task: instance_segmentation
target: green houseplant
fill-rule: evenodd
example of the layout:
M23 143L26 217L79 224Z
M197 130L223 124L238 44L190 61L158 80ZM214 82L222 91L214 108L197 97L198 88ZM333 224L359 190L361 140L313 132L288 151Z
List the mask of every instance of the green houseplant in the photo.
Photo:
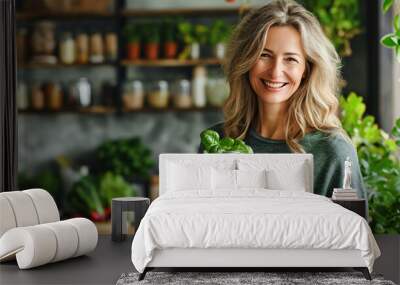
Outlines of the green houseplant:
M400 161L398 154L400 143L400 117L396 122L392 130L390 135L386 133L377 126L372 116L364 116L366 108L362 98L351 92L348 97L340 97L340 104L342 111L342 125L351 138L357 149L361 171L368 191L370 219L370 225L375 234L400 233Z
M111 200L115 197L119 197L136 196L136 189L131 185L121 176L110 172L106 172L99 176L89 175L82 176L81 179L74 184L71 190L68 194L67 199L69 207L69 211L74 215L79 215L88 217L94 221L103 221L110 218L111 208Z
M165 58L171 59L176 57L177 51L177 24L175 20L173 19L167 18L169 19L164 20L162 33L163 31L163 46L164 54Z
M160 28L158 23L146 23L142 25L144 26L142 31L145 44L145 54L147 59L153 60L157 59L159 54L160 32Z
M190 56L193 59L198 59L200 56L200 45L207 43L208 31L208 27L204 25L200 24L195 25L188 21L184 21L180 20L178 24L178 29L180 37L185 46L183 50L179 56L180 59L186 59Z
M127 58L130 60L135 60L139 59L141 48L140 50L141 34L141 28L139 24L132 24L132 23L125 26L123 32L126 42L126 48Z
M317 17L321 24L325 33L332 42L341 56L350 56L352 52L350 42L350 40L361 32L361 27L359 11L359 0L326 0L322 1L308 0L303 0L302 2L306 8L312 12Z
M136 178L147 179L150 177L150 172L155 163L152 157L152 153L150 149L144 145L138 137L132 137L134 138L112 140L105 142L98 147L96 151L96 155L99 163L102 167L103 172L109 171L120 175L130 182Z
M209 40L208 38L209 44L213 47L214 51L214 54L216 58L223 59L225 54L225 47L226 43L229 39L232 31L232 26L227 24L225 21L221 20L217 20L212 23L212 24L209 30Z

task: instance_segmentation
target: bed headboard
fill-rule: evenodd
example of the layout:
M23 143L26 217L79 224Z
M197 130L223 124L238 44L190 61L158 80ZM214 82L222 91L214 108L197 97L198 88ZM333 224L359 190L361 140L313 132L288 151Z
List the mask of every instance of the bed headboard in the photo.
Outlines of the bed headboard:
M267 169L282 170L284 173L286 167L300 163L304 167L304 171L306 186L306 191L313 193L313 158L312 154L235 154L231 153L227 154L181 154L166 153L159 155L159 195L164 194L167 190L166 184L167 186L168 174L167 176L168 165L170 162L198 165L211 165L221 163L232 162L237 170L238 163L245 163L262 164Z

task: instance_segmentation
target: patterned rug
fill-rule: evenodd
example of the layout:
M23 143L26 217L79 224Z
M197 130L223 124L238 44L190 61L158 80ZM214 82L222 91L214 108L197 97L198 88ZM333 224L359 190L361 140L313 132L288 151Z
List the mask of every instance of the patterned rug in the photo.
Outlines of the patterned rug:
M392 281L384 280L382 276L372 274L373 281L366 280L361 272L155 272L149 271L144 280L138 281L139 273L128 273L122 274L116 284L118 285L151 284L163 285L164 284L178 285L195 284L231 285L262 284L296 285L301 284L356 285L360 284L377 285L396 285Z

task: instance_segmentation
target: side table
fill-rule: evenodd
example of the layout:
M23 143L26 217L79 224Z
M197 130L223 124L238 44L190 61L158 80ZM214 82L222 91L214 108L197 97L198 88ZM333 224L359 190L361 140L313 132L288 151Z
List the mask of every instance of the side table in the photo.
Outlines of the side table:
M126 239L127 233L127 227L126 212L134 212L134 220L135 232L138 228L141 220L144 216L150 204L150 199L142 197L122 197L120 198L113 198L111 208L112 232L112 241L122 241Z
M366 200L364 199L346 200L342 200L332 199L333 202L340 205L345 208L354 212L366 219L367 219L366 210Z

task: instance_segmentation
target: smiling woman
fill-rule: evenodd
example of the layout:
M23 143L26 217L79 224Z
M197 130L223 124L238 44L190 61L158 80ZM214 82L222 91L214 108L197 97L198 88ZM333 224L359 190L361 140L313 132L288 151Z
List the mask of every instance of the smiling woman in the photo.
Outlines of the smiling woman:
M224 65L224 69L230 86L230 94L223 108L225 121L212 127L221 137L226 136L237 139L241 139L257 153L312 153L314 158L314 193L330 197L334 188L341 188L344 175L344 162L348 156L353 162L352 187L357 189L359 198L366 197L355 149L342 127L337 115L339 104L337 97L341 78L340 71L341 64L340 59L333 45L325 35L316 17L295 1L287 0L272 0L267 5L250 11L241 21L232 35Z

